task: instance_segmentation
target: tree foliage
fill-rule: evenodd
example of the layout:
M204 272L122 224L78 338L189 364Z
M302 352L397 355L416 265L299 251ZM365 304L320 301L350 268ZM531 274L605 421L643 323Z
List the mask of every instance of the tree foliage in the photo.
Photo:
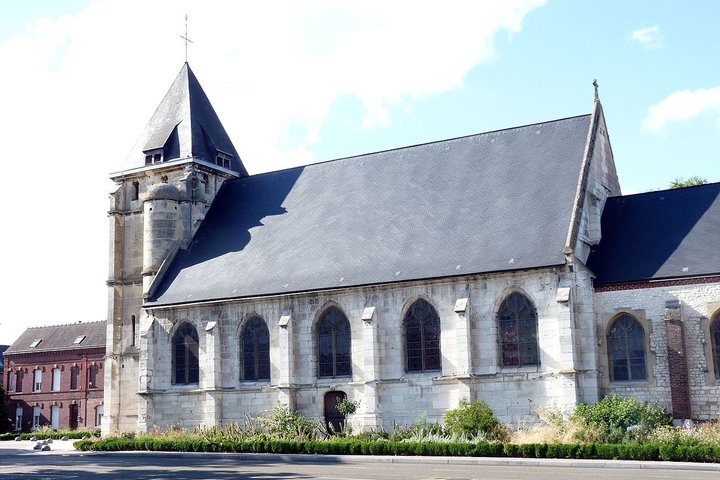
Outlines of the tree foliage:
M681 188L698 185L702 185L708 183L707 179L699 176L693 176L686 179L682 177L678 177L670 182L670 187L674 189Z

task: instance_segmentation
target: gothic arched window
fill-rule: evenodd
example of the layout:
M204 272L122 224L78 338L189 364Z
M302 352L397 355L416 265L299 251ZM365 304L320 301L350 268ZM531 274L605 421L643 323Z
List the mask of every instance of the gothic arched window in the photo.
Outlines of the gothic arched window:
M710 327L711 343L713 353L714 369L716 378L720 378L720 314L717 314Z
M436 371L441 369L440 337L441 331L439 316L433 307L425 299L417 299L408 310L404 320L406 355L406 371L411 372Z
M512 366L532 366L539 365L537 334L537 313L529 299L520 293L514 292L509 295L500 306L497 316L500 338L502 367Z
M172 339L173 379L173 384L190 384L199 382L199 338L196 330L190 323L185 323L176 331Z
M340 309L336 307L329 307L322 315L317 325L318 365L318 377L338 377L351 375L351 338L349 321Z
M258 317L254 317L246 323L242 330L241 336L242 362L242 380L247 381L270 380L269 334L268 329L262 318Z
M647 379L645 356L645 332L641 325L633 318L627 315L621 315L612 325L607 337L608 352L610 367L611 381L632 381L643 380Z

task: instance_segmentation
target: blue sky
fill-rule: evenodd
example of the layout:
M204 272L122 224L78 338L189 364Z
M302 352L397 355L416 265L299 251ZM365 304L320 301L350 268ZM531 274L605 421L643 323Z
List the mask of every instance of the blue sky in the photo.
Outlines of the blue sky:
M0 343L11 343L26 326L106 319L107 195L113 187L106 177L120 165L184 61L184 14L190 15L190 63L251 173L588 113L593 105L592 79L597 78L623 192L632 193L664 188L676 177L700 176L720 182L720 63L718 59L720 2L534 0L500 1L350 1L266 2L138 0L56 1L0 0L0 104L6 171L6 220L17 234L0 239L7 271L13 272L14 284L3 292L6 314L0 321Z

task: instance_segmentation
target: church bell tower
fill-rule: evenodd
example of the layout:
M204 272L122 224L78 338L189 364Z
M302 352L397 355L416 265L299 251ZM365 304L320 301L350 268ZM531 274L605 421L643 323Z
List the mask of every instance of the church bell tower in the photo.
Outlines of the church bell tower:
M118 187L110 196L110 260L108 281L107 346L106 350L104 414L101 432L136 431L138 423L138 385L144 380L139 378L141 309L145 299L152 294L155 283L162 275L162 267L170 263L179 249L186 249L224 181L248 175L244 165L190 66L185 63L133 148L122 169L109 175Z

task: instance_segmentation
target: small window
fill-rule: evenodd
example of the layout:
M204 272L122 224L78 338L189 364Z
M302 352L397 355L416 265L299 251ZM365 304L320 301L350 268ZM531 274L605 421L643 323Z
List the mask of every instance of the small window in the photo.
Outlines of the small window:
M132 184L131 196L131 200L134 201L139 199L139 182L135 181Z
M163 160L162 154L161 153L157 153L153 155L153 163L161 163Z
M97 388L98 366L96 365L90 365L88 369L88 388Z
M41 407L39 406L34 406L33 409L33 421L32 426L33 430L36 430L40 428L41 424Z
M72 431L78 428L79 412L79 405L75 403L69 405L69 426Z
M73 344L77 345L83 342L83 341L86 337L85 335L81 335L79 336L78 336L74 339Z
M98 405L95 409L95 426L100 427L102 422L102 419L104 415L104 406L102 405Z
M146 155L145 160L145 164L147 165L152 164L153 158L153 156L151 155Z
M614 322L607 337L608 351L611 381L641 381L647 378L645 355L645 336L643 327L633 318L628 315L623 315Z
M61 383L61 369L59 368L54 368L52 371L53 376L52 377L52 392L56 392L60 391Z
M19 405L16 409L15 418L15 430L17 431L21 431L23 427L23 407Z
M9 371L7 375L7 388L8 392L12 392L15 391L16 372L12 371Z
M411 305L404 319L406 364L406 371L411 372L437 371L441 369L441 357L440 344L441 326L438 314L432 306L425 299L419 299Z
M42 383L42 370L38 369L37 369L35 370L34 371L34 376L33 391L37 392L41 391Z
M199 339L196 329L190 324L185 322L177 331L174 335L172 343L173 355L173 384L191 384L199 382Z
M36 348L42 341L42 339L35 339L29 346L29 348Z
M78 383L80 371L80 367L78 366L72 366L70 369L70 389L73 390L77 390L78 388Z
M242 369L243 375L242 380L249 381L270 380L269 334L268 329L264 321L260 317L255 317L247 323L243 329L241 337L242 358L243 362Z
M16 376L15 391L19 393L23 392L23 381L24 373L20 370L16 372Z
M216 156L215 163L219 166L229 169L231 168L231 161L232 155L221 151L217 151Z
M317 326L318 358L318 377L327 377L331 378L351 375L351 335L349 322L344 314L339 308L331 307L324 312Z
M519 367L526 366L535 366L540 364L538 352L537 331L537 313L529 299L522 294L514 292L504 300L498 312L497 316L500 339L500 343L502 366L506 367L513 366Z
M135 315L131 315L131 346L135 346L136 344L136 319Z

